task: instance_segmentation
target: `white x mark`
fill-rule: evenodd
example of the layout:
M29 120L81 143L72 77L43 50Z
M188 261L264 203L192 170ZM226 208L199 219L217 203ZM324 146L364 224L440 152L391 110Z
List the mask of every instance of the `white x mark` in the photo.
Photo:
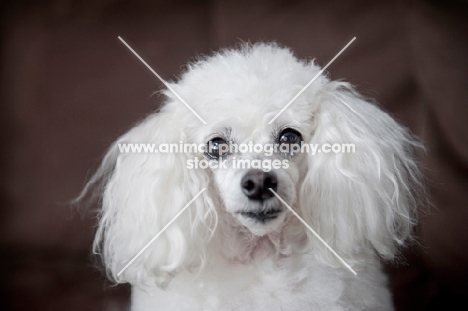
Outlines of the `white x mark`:
M207 124L198 114L190 107L182 97L180 97L178 93L176 93L174 89L156 72L140 57L138 53L137 53L119 36L118 38L143 64L161 81L178 99L205 125Z
M269 189L286 207L304 224L321 242L342 262L344 266L350 270L354 275L358 275L357 274L340 256L322 239L305 221L287 204L273 189L269 188Z
M143 248L140 252L136 254L124 268L122 268L120 272L118 272L117 276L120 276L137 258L155 241L172 223L188 208L190 204L196 200L202 193L202 192L206 190L206 188L203 188L192 200L187 203L185 207L174 216L172 220L155 235Z
M276 115L268 124L270 124L282 113L300 96L316 79L318 77L343 53L356 38L355 36L344 48L343 47L334 58L314 76L310 82L300 90L300 92L289 101L284 108L279 111Z

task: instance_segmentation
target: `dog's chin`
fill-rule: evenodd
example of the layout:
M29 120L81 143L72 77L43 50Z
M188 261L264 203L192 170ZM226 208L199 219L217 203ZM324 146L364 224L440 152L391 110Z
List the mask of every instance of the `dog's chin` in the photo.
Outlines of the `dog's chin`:
M268 213L267 212L261 220L257 218L248 213L236 213L236 217L239 222L250 231L253 235L258 236L263 236L268 234L274 232L280 231L284 224L285 218L285 210L275 210Z

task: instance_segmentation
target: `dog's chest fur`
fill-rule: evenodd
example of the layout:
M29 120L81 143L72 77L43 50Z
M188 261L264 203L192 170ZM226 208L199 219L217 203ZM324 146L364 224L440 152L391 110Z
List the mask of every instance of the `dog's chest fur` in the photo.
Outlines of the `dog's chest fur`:
M134 287L132 291L132 310L265 310L269 311L280 310L392 310L392 304L385 277L380 270L380 264L376 262L368 265L359 272L359 277L355 276L345 269L328 267L316 262L310 263L315 260L310 256L305 255L298 257L285 258L278 260L255 260L249 265L218 261L216 265L209 266L198 276L187 272L178 274L164 291L157 288L148 290L150 294Z

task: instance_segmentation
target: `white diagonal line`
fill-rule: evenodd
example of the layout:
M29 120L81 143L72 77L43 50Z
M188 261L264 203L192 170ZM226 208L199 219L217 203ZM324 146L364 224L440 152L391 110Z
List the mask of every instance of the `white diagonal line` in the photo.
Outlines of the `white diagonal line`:
M343 53L356 38L355 36L345 47L341 49L331 61L317 73L309 83L301 89L299 93L295 96L287 103L285 107L280 110L277 114L268 124L270 124L282 113L300 96L316 79L318 77L326 70L328 66L329 66Z
M125 40L118 36L118 38L143 64L161 81L178 99L205 125L207 124L186 102L183 98L179 96L171 86L156 72L139 56L139 54L134 51L125 41Z
M345 266L355 275L357 275L357 274L340 256L322 239L305 221L287 204L273 189L269 188L269 189L286 207L304 224L321 242L339 259L343 264Z
M206 190L206 188L203 188L191 201L187 203L185 207L175 215L173 219L155 235L143 248L138 254L134 256L130 262L119 272L118 272L117 276L120 276L137 258L155 241L172 223L189 207L191 203L195 201L202 193L202 192Z

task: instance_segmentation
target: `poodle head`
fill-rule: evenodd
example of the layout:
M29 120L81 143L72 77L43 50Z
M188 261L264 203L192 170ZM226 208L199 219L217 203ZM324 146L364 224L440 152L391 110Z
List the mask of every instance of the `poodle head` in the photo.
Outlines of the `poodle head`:
M400 246L411 236L417 199L420 175L413 153L420 146L406 130L376 106L365 101L347 83L330 81L315 63L297 60L290 50L273 44L256 44L221 52L190 65L179 81L164 92L166 99L160 111L151 115L117 140L107 154L100 169L90 183L103 180L102 207L94 249L102 254L110 276L117 281L143 285L163 285L181 270L200 269L220 256L246 259L254 243L265 237L275 237L283 242L303 239L300 252L312 252L318 260L331 265L337 264L333 256L305 226L297 222L291 208L338 253L349 260L374 255L392 259ZM122 145L129 144L178 145L178 153L122 152ZM124 272L118 273L149 241L153 242ZM206 124L184 105L180 98L184 99ZM203 188L207 188L181 213L183 209ZM183 143L192 146L182 152ZM332 146L339 146L340 152L333 152ZM310 146L299 151L295 146ZM350 146L346 153L343 146ZM303 89L314 78L313 83Z

